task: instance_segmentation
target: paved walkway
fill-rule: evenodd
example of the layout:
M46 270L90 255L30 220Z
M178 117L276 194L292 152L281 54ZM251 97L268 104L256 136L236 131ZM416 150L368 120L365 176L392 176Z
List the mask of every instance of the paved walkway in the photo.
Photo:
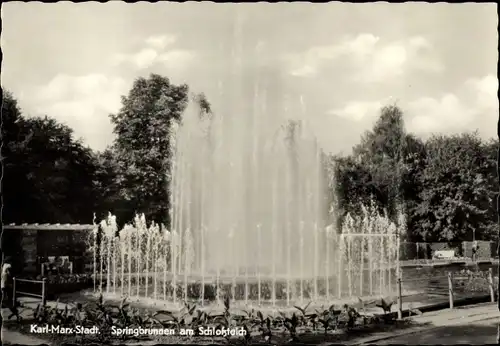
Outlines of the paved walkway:
M29 346L40 345L49 345L48 341L43 340L15 331L9 330L2 328L1 336L2 340L1 340L3 345L25 345Z
M23 334L19 332L2 328L1 332L2 340L1 340L3 345L45 345L49 344L48 341L40 339L34 336ZM33 310L36 309L37 305L41 303L40 299L25 297L20 297L19 300L23 306L18 308L19 314L23 320L27 320L31 319L33 315ZM66 304L53 301L47 301L46 305L50 307L55 307L57 303L59 308L63 308ZM7 320L7 317L12 314L9 308L2 308L1 313L3 319ZM14 321L16 317L12 317L10 321ZM69 309L71 306L67 305Z
M433 345L437 344L444 345L467 344L468 345L479 345L496 344L496 338L498 325L500 318L496 320L479 321L472 323L463 323L458 325L439 327L426 331L385 340L377 341L377 345L403 344L406 345Z
M21 317L24 319L27 317L32 317L34 311L39 304L41 304L41 300L36 298L26 297L19 297L18 300L23 306L18 308ZM57 305L59 309L64 309L65 305L68 305L68 309L72 308L72 305L60 302L52 301L47 301L46 306L50 308ZM2 316L6 319L11 313L8 308L2 308Z
M470 306L466 306L438 311L430 312L414 318L416 322L424 323L429 322L436 326L445 326L463 323L468 321L472 322L480 320L493 319L500 318L500 313L498 309L497 303L485 303Z
M413 328L399 332L382 333L351 343L351 345L370 344L386 345L393 344L458 344L467 343L476 344L487 344L496 343L497 326L500 321L500 313L496 303L489 303L457 308L452 310L448 309L424 314L413 318L416 323L429 323L427 326ZM469 342L481 333L484 334L480 341ZM473 330L477 325L477 331Z

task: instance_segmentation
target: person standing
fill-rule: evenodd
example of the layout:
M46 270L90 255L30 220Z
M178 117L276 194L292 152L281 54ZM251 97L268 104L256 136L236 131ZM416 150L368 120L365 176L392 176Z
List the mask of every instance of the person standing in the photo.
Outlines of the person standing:
M472 261L475 262L477 258L477 252L478 246L477 241L474 241L472 245Z
M12 267L10 263L10 259L6 258L2 267L1 280L2 303L2 305L9 306L11 302L8 300L11 299L11 294L10 290L12 289L11 286L11 269Z

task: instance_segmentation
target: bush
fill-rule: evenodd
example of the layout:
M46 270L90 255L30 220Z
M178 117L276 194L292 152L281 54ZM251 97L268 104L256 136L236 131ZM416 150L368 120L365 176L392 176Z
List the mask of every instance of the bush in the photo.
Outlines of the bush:
M472 270L464 269L459 272L459 276L465 279L457 281L455 285L455 289L459 292L468 293L489 293L490 291L489 271ZM494 279L494 288L495 292L498 284L496 279Z

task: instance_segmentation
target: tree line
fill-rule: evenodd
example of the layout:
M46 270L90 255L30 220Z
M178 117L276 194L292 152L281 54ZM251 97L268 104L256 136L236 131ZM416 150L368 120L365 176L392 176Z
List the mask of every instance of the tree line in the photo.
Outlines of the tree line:
M406 132L401 109L395 106L387 106L382 109L379 117L372 129L363 135L359 144L354 147L351 154L346 156L330 156L330 162L333 166L335 181L334 186L340 215L359 212L360 201L365 201L371 199L393 219L401 209L405 212L408 232L405 236L407 241L418 242L450 242L476 239L493 240L497 238L496 194L498 190L496 175L498 140L483 141L477 132L465 132L453 135L436 134L425 140Z
M122 222L130 221L136 213L145 213L147 219L169 225L170 158L172 154L173 124L182 122L182 115L188 103L193 100L199 106L200 116L209 116L211 112L210 104L204 95L192 93L187 85L173 85L167 77L153 74L146 78L136 79L127 95L122 97L122 105L118 113L109 115L114 129L115 139L112 145L101 151L92 150L76 138L72 129L49 117L30 117L23 114L14 95L4 90L2 109L2 171L3 223L92 223L94 219L101 220L110 211ZM323 155L326 176L330 187L328 194L330 210L335 212L339 220L348 213L358 213L361 202L372 200L393 219L401 209L407 214L408 241L451 241L471 238L474 231L477 239L491 239L496 237L496 160L498 140L483 141L476 132L446 136L436 135L425 140L405 131L403 112L396 105L382 108L379 118L371 130L365 133L349 155Z

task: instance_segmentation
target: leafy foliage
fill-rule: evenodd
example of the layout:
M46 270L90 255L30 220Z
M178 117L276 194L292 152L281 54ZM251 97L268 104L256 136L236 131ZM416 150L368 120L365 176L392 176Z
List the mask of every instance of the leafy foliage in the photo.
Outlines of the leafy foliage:
M13 96L7 92L4 96L2 107L2 141L3 185L4 211L3 211L4 223L90 223L97 195L93 187L94 178L97 167L94 153L79 141L74 139L72 129L48 117L24 117Z
M148 218L167 225L170 225L169 214L170 202L169 198L171 162L173 146L174 125L182 122L182 115L190 99L199 105L200 116L211 113L210 105L203 94L190 96L188 86L184 84L178 86L171 83L168 78L153 74L148 79L140 78L135 81L128 95L122 98L122 107L118 113L110 116L114 127L114 132L117 136L114 144L110 151L102 155L103 173L104 177L111 177L115 174L115 184L103 184L102 189L111 186L105 193L108 198L106 206L110 207L115 204L117 198L123 201L121 214L127 219L131 218L134 213L144 213ZM116 163L111 158L115 157Z
M432 238L447 241L470 238L473 230L480 230L485 227L488 222L488 213L493 197L493 192L486 183L491 168L482 143L477 134L465 134L448 137L438 136L431 138L426 144L426 150L427 154L425 167L420 175L421 183L425 187L420 194L421 202L415 211L424 221L418 225L418 230L424 239Z
M382 108L380 116L373 129L363 136L360 143L354 147L351 155L340 157L331 157L335 172L329 176L335 181L332 187L336 192L338 208L341 217L358 212L364 200L372 199L383 209L387 210L390 218L397 222L399 213L404 211L408 241L436 241L453 242L472 238L473 231L478 239L490 239L495 236L496 222L494 196L497 190L494 174L498 141L483 142L476 133L467 133L451 136L434 136L425 141L405 132L402 111L394 105Z
M381 315L369 315L365 313L361 313L353 306L345 305L338 310L333 306L308 313L309 304L304 307L295 307L297 312L286 313L279 311L279 316L265 315L260 311L248 311L243 315L237 314L231 309L229 297L224 298L224 311L220 314L213 314L199 308L193 304L185 303L185 307L179 312L160 310L153 313L146 310L139 310L131 307L124 298L118 305L111 304L104 301L102 295L95 301L84 304L78 303L67 305L60 307L58 302L53 307L38 305L33 311L32 320L39 324L58 325L62 327L73 327L77 325L87 327L97 326L100 331L99 335L84 335L80 341L85 342L97 341L104 342L111 340L111 327L124 328L168 328L178 332L182 329L190 329L196 332L198 327L221 328L240 328L246 331L245 335L236 337L232 336L225 337L227 343L234 343L238 338L245 344L253 343L262 341L269 344L275 338L282 339L284 335L288 335L290 342L303 342L305 336L316 335L322 337L340 335L340 331L348 332L356 330L356 333L394 323L393 315L385 312ZM121 336L123 340L134 337L125 334ZM147 335L138 338L146 339Z
M117 136L113 148L113 154L117 159L116 181L120 198L127 202L127 212L136 212L145 213L150 219L168 223L165 218L168 214L169 206L168 173L170 168L169 155L173 145L171 138L174 122L181 120L181 116L187 105L188 99L188 89L187 85L176 86L171 84L168 78L157 75L151 75L148 79L140 78L135 81L128 95L122 98L122 107L118 113L110 116L114 127L114 132ZM127 215L129 219L133 215Z

